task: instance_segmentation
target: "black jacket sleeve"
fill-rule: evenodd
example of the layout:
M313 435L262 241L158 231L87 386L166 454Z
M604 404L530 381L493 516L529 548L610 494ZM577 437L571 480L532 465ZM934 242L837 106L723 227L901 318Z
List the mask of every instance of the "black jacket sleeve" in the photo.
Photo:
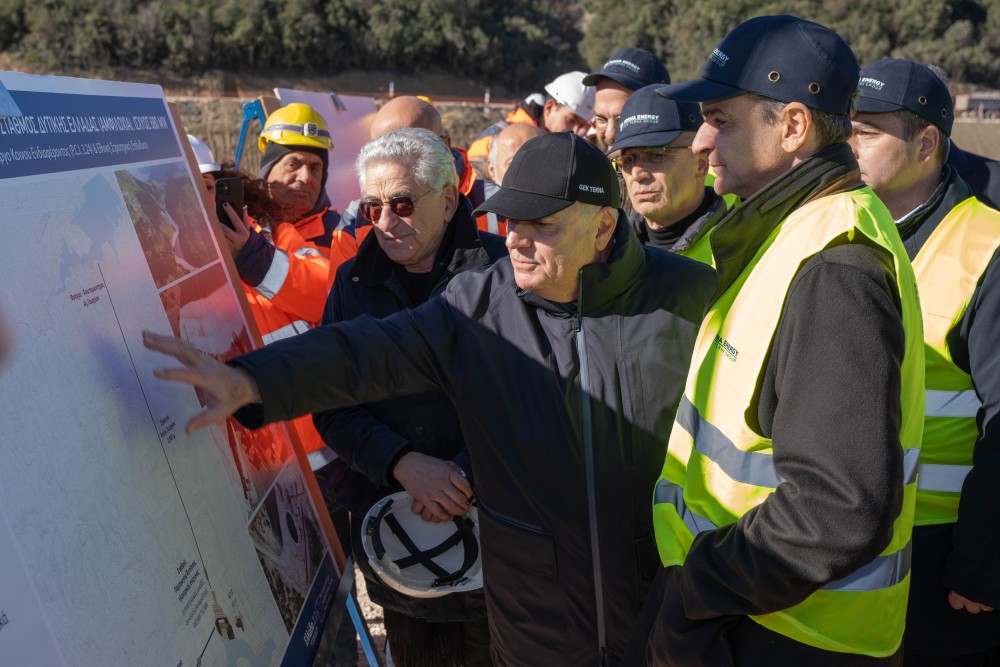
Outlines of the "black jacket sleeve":
M457 347L454 340L455 319L461 316L439 297L414 310L401 312L380 321L366 316L346 322L321 326L297 336L282 340L237 358L230 362L247 370L259 386L261 401L237 411L235 417L245 426L250 428L315 412L439 389L448 390L441 355Z
M313 416L314 425L326 444L354 469L360 472L377 486L392 486L395 481L392 477L392 467L409 444L407 440L379 419L364 405L315 412ZM348 276L341 266L325 307L322 324L325 325L352 319L345 306L344 285Z
M971 374L974 387L982 405L978 418L979 434L974 451L974 465L963 486L958 519L953 534L953 549L946 564L943 580L944 586L975 602L1000 609L1000 482L1000 355L1000 257L994 255L976 291L963 319L948 340L956 364Z
M765 370L757 413L761 435L772 438L775 469L783 481L771 496L732 525L698 535L680 573L679 591L686 617L707 620L727 615L764 614L793 606L829 582L842 578L874 558L887 546L902 505L902 454L899 437L901 419L900 384L904 339L898 294L888 253L866 245L848 244L826 249L806 262L792 283Z

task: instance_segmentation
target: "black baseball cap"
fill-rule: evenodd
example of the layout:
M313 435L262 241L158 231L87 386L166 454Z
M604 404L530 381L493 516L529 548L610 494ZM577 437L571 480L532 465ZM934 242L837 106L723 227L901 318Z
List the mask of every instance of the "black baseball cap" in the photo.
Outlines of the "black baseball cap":
M748 93L752 93L784 102L799 102L809 107L832 113L849 113L851 99L857 89L860 67L854 54L846 42L834 31L819 24L788 15L758 17L746 21L728 33L710 55L700 73L700 78L659 88L659 94L671 99L696 102L729 98Z
M656 93L660 86L652 85L638 90L628 98L622 110L619 122L617 136L609 154L628 148L664 146L674 141L685 131L697 131L704 120L697 103L668 100Z
M608 59L600 71L588 74L583 80L583 85L596 85L601 77L606 77L634 91L651 84L670 84L669 73L661 61L652 53L646 50L630 47L617 52Z
M474 217L490 211L513 220L536 220L553 214L577 202L601 206L620 207L621 197L617 176L609 159L594 145L574 133L560 132L537 136L524 143L515 154L498 190L474 211Z
M859 83L859 95L856 106L859 113L883 113L906 109L933 124L950 136L954 121L954 116L950 92L946 84L927 67L910 59L880 59L861 71Z

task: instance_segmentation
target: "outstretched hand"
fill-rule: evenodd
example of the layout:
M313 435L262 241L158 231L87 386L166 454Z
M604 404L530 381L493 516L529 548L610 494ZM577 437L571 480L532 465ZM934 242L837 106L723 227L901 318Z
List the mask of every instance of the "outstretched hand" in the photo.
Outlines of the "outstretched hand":
M209 425L222 422L243 406L261 399L255 380L244 369L222 363L183 340L172 336L165 336L148 331L143 331L143 343L146 348L172 356L181 363L182 367L155 369L153 375L164 380L187 383L202 390L207 400L206 408L193 416L186 425L185 432L189 435Z

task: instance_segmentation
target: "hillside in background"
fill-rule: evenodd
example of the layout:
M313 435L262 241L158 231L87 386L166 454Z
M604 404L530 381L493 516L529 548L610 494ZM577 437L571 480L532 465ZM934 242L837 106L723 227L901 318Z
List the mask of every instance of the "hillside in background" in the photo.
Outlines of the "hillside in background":
M610 54L627 45L653 50L667 65L675 81L694 77L714 45L738 22L761 14L790 13L834 27L852 46L863 64L889 55L939 64L949 72L959 93L966 86L997 88L1000 77L1000 0L783 0L401 0L157 0L0 0L0 50L15 57L25 71L92 76L125 68L195 88L202 94L229 94L241 81L276 72L289 79L332 76L342 72L393 72L393 79L415 77L428 94L480 95L487 87L498 97L523 97L564 71L598 68ZM370 86L388 86L383 76L373 76ZM453 81L461 82L462 92L452 92Z

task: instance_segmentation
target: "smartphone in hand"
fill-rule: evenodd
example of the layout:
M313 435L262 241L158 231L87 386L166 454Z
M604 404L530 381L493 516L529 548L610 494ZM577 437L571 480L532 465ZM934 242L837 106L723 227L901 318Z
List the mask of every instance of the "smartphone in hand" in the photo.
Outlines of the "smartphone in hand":
M218 178L215 183L215 190L216 212L219 221L226 226L235 230L233 223L224 207L222 206L223 202L228 202L238 216L243 216L244 198L243 180L239 178Z

